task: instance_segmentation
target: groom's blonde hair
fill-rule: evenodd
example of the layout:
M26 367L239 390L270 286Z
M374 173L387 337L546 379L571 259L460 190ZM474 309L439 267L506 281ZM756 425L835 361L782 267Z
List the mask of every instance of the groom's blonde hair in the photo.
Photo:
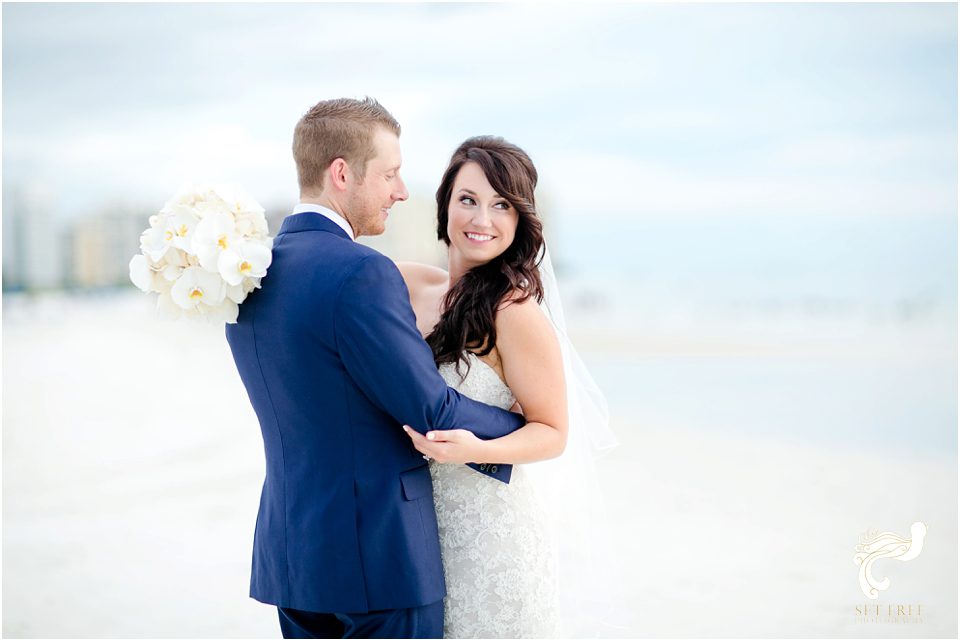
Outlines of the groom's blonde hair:
M332 162L341 157L362 180L367 163L375 154L373 139L377 127L382 127L400 136L400 126L394 117L373 98L367 97L362 100L344 98L322 101L313 106L296 125L293 142L293 155L296 163L300 190L323 188L325 172Z

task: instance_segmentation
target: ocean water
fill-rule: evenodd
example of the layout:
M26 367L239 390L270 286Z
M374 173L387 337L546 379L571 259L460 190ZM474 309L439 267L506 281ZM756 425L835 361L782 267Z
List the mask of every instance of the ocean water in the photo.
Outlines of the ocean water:
M842 354L805 357L756 354L588 354L584 356L597 383L606 394L615 426L621 430L673 427L820 447L827 449L882 453L898 458L933 458L956 462L957 453L957 360L948 358L854 357Z
M725 216L721 218L606 216L590 221L585 214L576 220L559 218L554 254L571 331L609 402L615 421L629 429L672 426L828 447L957 460L957 225L955 216L843 217Z
M559 276L596 289L600 298L614 299L639 311L655 312L655 306L690 307L706 304L763 311L786 309L841 315L855 313L881 314L892 311L904 315L957 313L957 212L942 215L860 216L835 217L812 215L806 217L738 215L717 217L622 215L591 216L587 214L560 216L553 222L554 260Z

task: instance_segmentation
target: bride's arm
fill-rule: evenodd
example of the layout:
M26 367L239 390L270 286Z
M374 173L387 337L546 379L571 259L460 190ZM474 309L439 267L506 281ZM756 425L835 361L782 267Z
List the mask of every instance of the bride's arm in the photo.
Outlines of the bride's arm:
M554 458L563 453L566 444L568 424L566 390L561 352L554 329L534 299L530 298L520 303L509 303L498 311L495 321L497 333L497 346L505 379L523 409L528 424L509 435L481 443L483 462L496 463L525 463Z
M527 423L519 429L505 436L489 440L481 440L468 431L460 429L433 432L422 435L413 430L406 430L418 451L442 463L527 463L558 457L565 449L568 425L566 391L561 353L553 327L532 298L522 303L510 303L498 311L495 321L497 333L497 347L506 382L523 408Z

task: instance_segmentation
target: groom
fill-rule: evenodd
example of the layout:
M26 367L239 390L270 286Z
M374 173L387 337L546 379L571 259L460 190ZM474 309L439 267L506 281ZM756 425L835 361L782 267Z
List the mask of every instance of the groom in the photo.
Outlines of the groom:
M376 100L333 99L316 104L296 125L293 147L300 189L300 203L284 221L274 243L272 264L261 286L242 303L237 324L227 326L227 340L263 432L266 472L255 533L250 596L277 606L284 638L435 638L442 637L444 584L429 468L401 428L403 423L425 431L464 428L486 439L504 436L524 424L520 416L470 400L447 387L435 368L430 349L418 333L404 282L390 259L354 241L357 236L383 234L390 206L409 196L400 175L399 124ZM474 469L509 482L510 467L501 465L496 473Z

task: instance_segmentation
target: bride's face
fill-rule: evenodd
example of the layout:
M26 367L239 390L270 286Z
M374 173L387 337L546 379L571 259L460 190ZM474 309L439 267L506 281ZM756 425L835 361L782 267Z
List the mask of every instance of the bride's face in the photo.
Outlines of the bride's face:
M514 240L519 216L515 208L504 198L495 192L480 166L474 162L466 162L455 177L448 209L447 235L450 240L450 251L457 253L466 267L470 268L487 263L507 250Z

